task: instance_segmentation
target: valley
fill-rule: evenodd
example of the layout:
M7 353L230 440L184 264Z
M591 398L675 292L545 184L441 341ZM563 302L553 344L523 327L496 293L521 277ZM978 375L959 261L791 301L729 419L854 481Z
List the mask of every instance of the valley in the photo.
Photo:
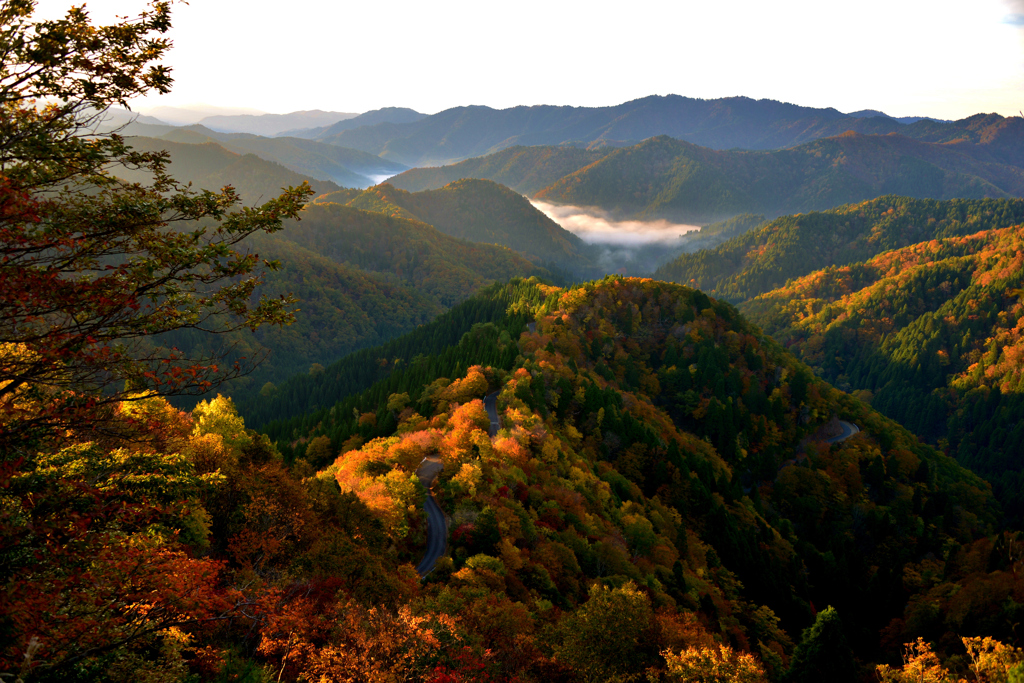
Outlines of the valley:
M102 27L81 7L49 20L30 2L0 6L0 406L0 678L30 683L300 683L306 681L481 683L1022 683L1024 669L1024 117L983 112L946 120L911 110L821 106L830 91L807 56L824 44L798 41L801 80L816 83L818 107L754 97L658 95L558 104L424 106L389 55L400 52L426 93L473 79L471 66L503 64L494 49L525 14L558 71L495 68L475 87L553 80L567 92L586 66L557 52L575 34L599 35L581 16L570 30L523 7L472 33L452 28L451 6L391 9L372 32L360 7L316 7L294 31L285 12L273 47L243 22L216 22L217 40L198 43L188 20L172 35L169 2ZM243 25L263 53L244 57L286 111L165 104L173 72L158 60L203 46L219 91L232 92L234 75L217 61ZM621 57L594 72L607 90L657 69L653 36L643 70L619 68ZM701 76L683 53L706 30L694 22L672 56L689 79ZM335 58L366 33L385 57ZM610 18L624 46L642 6ZM779 41L745 64L753 73L788 48ZM307 102L306 70L316 71L318 105ZM913 83L900 64L885 64L903 90ZM413 14L422 25L416 43L400 30ZM738 22L728 46L754 41ZM332 43L331 61L312 59L322 41ZM646 17L643 32L656 36L661 17ZM1017 32L1024 18L1013 14L999 26ZM896 38L878 27L876 52ZM354 104L368 86L376 109ZM827 37L842 52L840 21Z

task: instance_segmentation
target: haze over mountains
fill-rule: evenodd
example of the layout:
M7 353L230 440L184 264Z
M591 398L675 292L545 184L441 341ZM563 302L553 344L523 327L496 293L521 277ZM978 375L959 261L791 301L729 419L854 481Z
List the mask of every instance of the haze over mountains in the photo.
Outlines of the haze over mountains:
M647 97L611 107L524 106L501 110L479 106L457 107L408 123L393 123L348 129L331 138L332 143L363 150L411 166L437 166L491 153L516 145L571 145L589 147L632 144L659 134L715 149L780 149L853 130L865 134L887 134L895 131L913 137L949 124L926 120L907 125L887 116L862 117L844 114L836 110L805 107L769 100L754 100L742 97L702 100L671 95Z
M781 150L714 150L661 135L628 147L582 150L570 147L511 147L490 155L438 168L413 168L388 181L397 187L412 190L430 189L462 177L489 178L543 201L601 208L622 218L656 219L666 218L683 222L707 223L750 211L775 216L795 212L821 209L891 193L931 198L1019 196L1024 191L1021 146L1024 141L1022 120L983 116L965 120L954 132L922 120L918 132L932 141L913 139L899 134L865 135L850 132Z
M136 680L618 682L887 683L929 681L1024 682L1024 493L1024 119L981 114L954 123L732 98L706 101L669 95L604 107L461 107L430 116L396 106L360 114L219 112L185 127L140 119L121 128L135 150L167 152L171 174L192 189L156 187L119 143L81 131L79 155L66 157L66 127L6 180L72 178L62 191L5 189L5 248L0 291L36 330L1 345L0 437L18 427L0 484L0 565L17 569L0 594L0 632L14 632L19 645L0 648L0 672L20 667L38 681ZM109 410L95 381L128 337L144 357L118 377L127 401ZM36 415L81 404L85 421L60 417L49 436L37 436ZM60 641L85 643L54 670L30 666ZM178 374L208 401L147 393ZM234 185L246 206L217 223L231 196L192 193ZM197 383L222 362L247 376ZM301 184L314 193L303 208L301 191L263 205L284 187ZM129 322L100 340L76 330L95 318L103 331ZM199 226L164 218L197 204ZM37 388L19 372L27 364L45 364ZM83 177L74 164L96 153L102 165ZM76 361L90 371L73 385L63 378ZM47 273L35 264L67 247ZM228 321L260 301L240 328ZM163 178L159 156L147 171Z
M1024 190L1024 126L1021 119L982 113L953 123L914 116L899 120L871 110L849 113L739 97L714 100L652 96L610 107L516 107L500 111L485 107L457 107L429 116L407 108L389 107L352 116L337 112L296 112L286 115L207 117L222 130L204 126L177 128L134 122L124 132L182 142L217 142L229 150L279 163L297 173L346 187L365 188L387 179L397 188L412 191L437 189L462 178L489 179L548 203L592 207L621 220L665 220L687 224L708 224L748 212L772 217L874 198L889 193L932 198L1019 196ZM332 124L289 130L277 138L222 131L228 126L269 129L300 121L321 121L344 116ZM422 166L450 161L455 163L430 169Z

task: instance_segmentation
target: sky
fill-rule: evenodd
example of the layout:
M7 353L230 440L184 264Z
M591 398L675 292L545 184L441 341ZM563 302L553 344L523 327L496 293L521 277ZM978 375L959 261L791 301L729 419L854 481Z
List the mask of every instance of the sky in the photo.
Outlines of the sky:
M313 0L292 4L274 0L192 0L173 4L172 49L163 61L172 67L176 85L170 94L133 103L134 110L203 104L280 113L312 109L360 112L387 106L405 106L428 114L468 104L505 108L520 105L607 106L654 94L673 94L707 99L740 95L843 110L877 109L894 116L929 116L951 120L984 111L1016 116L1024 107L1024 0L863 0L855 4L817 0L649 1L520 0L499 3L474 0L390 0L386 3ZM85 4L96 21L110 21L115 14L133 14L145 5L134 0L90 0ZM64 0L39 0L39 16L61 15L71 3Z

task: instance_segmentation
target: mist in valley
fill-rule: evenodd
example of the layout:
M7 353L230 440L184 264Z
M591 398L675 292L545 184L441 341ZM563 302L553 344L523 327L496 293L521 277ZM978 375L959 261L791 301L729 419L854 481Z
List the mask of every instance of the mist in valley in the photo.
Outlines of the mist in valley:
M558 205L532 199L531 203L540 211L591 246L591 257L606 273L616 272L629 275L644 275L652 273L659 267L687 249L691 238L697 235L701 226L677 223L664 220L645 221L631 220L617 220L608 214L597 209L566 205Z

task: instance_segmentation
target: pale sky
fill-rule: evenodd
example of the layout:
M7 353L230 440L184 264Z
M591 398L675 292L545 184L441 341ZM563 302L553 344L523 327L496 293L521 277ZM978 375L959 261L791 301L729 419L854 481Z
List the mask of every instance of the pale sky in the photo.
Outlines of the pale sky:
M875 108L894 116L923 115L953 119L984 111L1016 116L1024 106L1024 0L862 0L856 4L814 0L746 0L693 2L521 0L500 3L477 0L390 0L386 2L192 0L174 5L172 37L175 45L164 61L172 67L176 85L170 95L135 103L134 109L198 104L251 108L274 113L311 109L360 112L387 106L406 106L428 114L461 105L480 104L497 108L541 104L588 106L612 105L653 94L711 98L740 95L850 111ZM97 21L135 12L144 5L133 0L92 0L86 3ZM65 0L40 0L39 15L61 14L70 3Z

